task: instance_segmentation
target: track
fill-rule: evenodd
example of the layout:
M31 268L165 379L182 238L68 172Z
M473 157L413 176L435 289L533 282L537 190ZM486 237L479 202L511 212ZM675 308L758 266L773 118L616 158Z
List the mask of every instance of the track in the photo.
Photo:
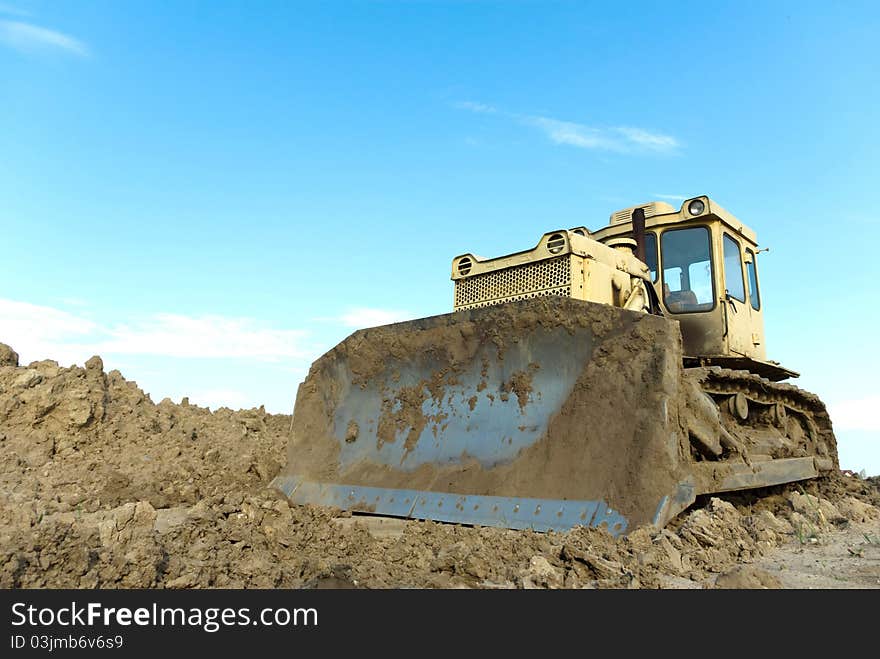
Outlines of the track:
M752 462L797 457L816 457L816 467L822 472L839 468L836 441L829 416L824 403L814 394L787 383L776 383L744 370L734 370L713 366L684 369L686 377L694 379L702 390L711 396L721 410L721 423L746 449L745 457Z

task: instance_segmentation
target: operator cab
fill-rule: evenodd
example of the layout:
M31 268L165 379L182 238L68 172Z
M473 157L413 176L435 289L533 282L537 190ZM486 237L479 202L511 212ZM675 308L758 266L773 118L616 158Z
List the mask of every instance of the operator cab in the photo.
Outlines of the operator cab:
M757 241L754 231L705 195L684 201L678 211L665 202L653 202L615 212L611 216L609 225L592 233L593 238L604 243L620 237L633 237L632 211L641 207L645 213L645 261L664 313L680 321L686 365L720 365L733 368L746 368L773 380L797 377L795 373L766 360L762 310L757 267Z

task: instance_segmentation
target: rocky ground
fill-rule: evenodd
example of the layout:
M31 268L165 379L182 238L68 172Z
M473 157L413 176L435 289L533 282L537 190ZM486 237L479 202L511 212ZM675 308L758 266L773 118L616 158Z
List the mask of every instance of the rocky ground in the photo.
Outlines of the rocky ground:
M389 522L373 518L354 518L316 507L292 507L265 486L282 466L291 417L252 410L209 409L165 400L157 404L117 371L105 373L97 356L81 367L63 368L48 360L21 367L12 349L0 343L0 587L84 587L88 588L297 587L669 588L880 587L880 482L847 476L704 501L664 530L645 527L617 540L602 530L580 528L564 534L461 527L425 522Z

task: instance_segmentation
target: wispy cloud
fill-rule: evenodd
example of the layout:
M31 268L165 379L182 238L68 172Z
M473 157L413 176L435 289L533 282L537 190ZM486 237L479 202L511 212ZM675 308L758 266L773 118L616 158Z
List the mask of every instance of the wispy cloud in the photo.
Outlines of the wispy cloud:
M520 114L502 111L490 105L472 101L461 101L453 105L458 109L485 114L495 114L540 130L549 140L556 144L571 146L582 149L612 151L624 153L628 152L649 151L660 153L670 153L676 151L681 145L675 137L669 135L631 126L600 127L538 115Z
M600 130L575 123L539 116L525 116L523 121L542 130L550 140L557 144L563 144L586 149L596 149L619 150L621 145Z
M0 20L0 43L22 52L29 53L51 51L60 51L82 57L89 56L89 50L85 43L67 34L21 21Z
M493 106L482 103L470 101L460 101L453 104L453 107L459 109L466 110L477 113L485 113L489 114L496 113L497 109Z
M650 150L659 151L667 151L675 149L680 145L674 137L658 133L653 133L643 129L630 127L617 127L612 130L623 136L624 139L632 144L638 145Z
M520 117L524 123L539 128L553 143L573 146L578 148L622 152L640 151L671 152L679 148L679 142L673 137L658 133L652 133L643 129L628 127L597 128L578 123L540 116L526 116Z
M402 321L412 319L413 315L409 312L400 310L390 310L371 308L353 308L345 313L339 318L346 327L353 328L362 328L373 327Z

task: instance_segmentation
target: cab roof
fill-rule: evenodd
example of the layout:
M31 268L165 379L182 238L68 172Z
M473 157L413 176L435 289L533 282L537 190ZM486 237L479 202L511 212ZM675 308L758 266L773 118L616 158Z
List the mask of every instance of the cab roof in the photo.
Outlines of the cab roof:
M757 247L757 237L755 232L736 217L706 195L686 199L677 212L670 204L660 201L649 202L617 211L611 214L608 225L592 232L592 236L596 239L602 241L615 236L624 235L632 232L631 214L637 208L642 208L645 212L647 229L667 226L680 223L696 223L701 220L708 221L719 220L725 225L742 236ZM701 200L704 208L698 213L690 213L691 205Z

